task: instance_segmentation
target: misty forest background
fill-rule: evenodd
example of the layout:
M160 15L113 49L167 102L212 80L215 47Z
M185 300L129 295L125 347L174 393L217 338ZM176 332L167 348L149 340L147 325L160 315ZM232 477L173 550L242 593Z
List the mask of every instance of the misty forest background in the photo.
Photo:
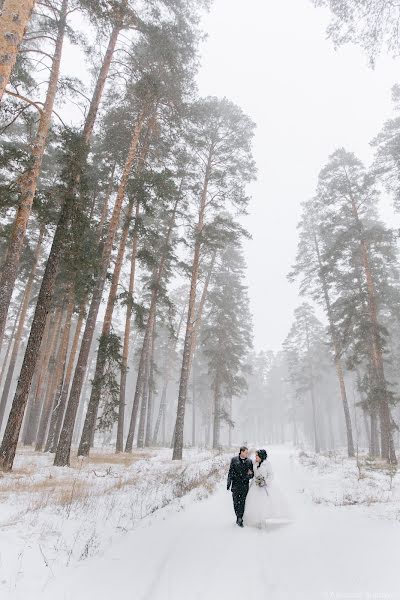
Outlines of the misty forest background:
M298 248L289 277L300 289L301 299L280 352L254 351L243 245L247 238L245 214L251 207L248 187L257 175L251 149L256 124L227 98L199 97L195 83L202 38L201 18L210 3L205 0L2 0L0 22L0 254L0 423L2 436L0 468L11 470L18 444L54 454L54 465L69 465L72 453L87 457L94 446L127 453L136 447L171 446L172 458L180 460L185 446L221 448L244 442L291 443L313 447L317 453L345 447L350 457L361 451L394 464L400 447L400 292L399 231L380 220L379 199L390 194L394 212L400 209L400 86L393 87L393 116L371 142L375 152L373 164L365 165L347 149L339 148L324 161L312 198L302 198L302 215L298 227ZM380 51L399 54L399 9L388 2L324 0L315 3L332 9L332 21L328 34L336 44L360 43L372 65ZM72 48L86 72L84 82L64 71L64 58ZM268 278L261 254L259 277Z

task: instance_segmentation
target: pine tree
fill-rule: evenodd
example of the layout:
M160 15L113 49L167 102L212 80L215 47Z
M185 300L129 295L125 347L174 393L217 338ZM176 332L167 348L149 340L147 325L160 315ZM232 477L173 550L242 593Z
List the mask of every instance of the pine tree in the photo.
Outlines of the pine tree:
M336 327L332 305L332 289L335 285L335 280L329 272L329 266L326 260L326 254L329 250L330 239L323 239L318 220L315 202L310 201L303 204L303 213L299 224L300 236L295 266L289 277L291 281L297 276L301 276L300 292L306 294L323 306L328 320L333 354L346 425L348 456L354 456L354 447L352 427L344 377L342 356L343 350L339 334Z
M245 209L247 202L244 186L254 178L254 165L251 153L251 142L254 124L235 105L227 101L214 98L207 98L194 104L190 109L187 134L188 143L192 149L196 171L193 183L193 191L198 194L198 212L196 216L197 221L193 233L193 257L191 267L191 279L179 391L174 443L173 459L181 460L182 456L185 412L191 362L192 358L197 286L204 247L203 241L210 213L214 215L229 208L230 204L241 210Z
M383 358L385 333L380 325L380 304L385 297L378 292L386 285L388 272L385 268L385 261L392 255L393 262L393 241L377 218L376 211L377 194L375 176L367 172L361 162L352 154L340 148L331 156L329 161L320 174L317 193L316 208L322 231L330 237L330 246L327 259L329 263L328 269L333 269L336 289L344 287L347 291L333 306L333 310L338 313L344 327L348 329L353 323L364 338L363 345L369 348L369 360L371 364L375 393L379 401L383 457L392 462L396 461L392 437L392 421L390 411L390 395L385 375ZM361 320L354 317L358 314Z
M213 448L217 448L221 445L220 436L221 425L225 420L231 428L232 423L230 407L230 402L233 397L242 395L246 389L247 358L252 342L251 318L249 316L248 298L246 288L243 282L245 269L245 263L238 242L236 241L227 246L222 252L221 257L216 266L207 298L207 307L203 325L201 329L201 348L207 360L209 377L214 401L213 438Z

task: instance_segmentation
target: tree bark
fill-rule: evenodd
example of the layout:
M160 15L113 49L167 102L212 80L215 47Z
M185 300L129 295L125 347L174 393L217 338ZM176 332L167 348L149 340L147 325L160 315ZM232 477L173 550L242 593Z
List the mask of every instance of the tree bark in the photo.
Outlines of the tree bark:
M25 238L26 230L40 174L49 131L52 118L53 107L58 85L63 44L67 19L68 0L63 0L59 16L58 30L49 83L43 109L40 118L36 135L31 150L31 166L21 178L19 184L20 198L11 236L9 241L5 260L2 268L0 280L0 345L3 338L9 307L16 279Z
M7 85L8 85L13 68L15 64L19 49L36 0L3 0L0 18L0 102L4 94Z

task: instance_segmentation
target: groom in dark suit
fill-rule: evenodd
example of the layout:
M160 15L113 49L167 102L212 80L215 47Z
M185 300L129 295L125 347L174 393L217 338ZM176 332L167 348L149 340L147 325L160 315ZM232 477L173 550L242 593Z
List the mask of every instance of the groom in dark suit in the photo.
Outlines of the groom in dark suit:
M253 465L251 460L248 457L248 447L242 446L239 451L239 455L232 458L230 465L227 482L227 490L232 489L233 503L235 512L237 519L236 523L241 527L243 527L243 517L246 497L249 489L249 480L254 477Z

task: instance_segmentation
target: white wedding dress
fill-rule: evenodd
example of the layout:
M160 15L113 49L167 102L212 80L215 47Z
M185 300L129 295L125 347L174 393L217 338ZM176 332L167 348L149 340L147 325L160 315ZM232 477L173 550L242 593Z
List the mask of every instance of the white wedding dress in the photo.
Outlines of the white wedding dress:
M251 481L249 491L246 498L245 509L243 520L245 526L259 527L260 528L267 527L269 523L285 523L291 520L290 512L286 501L283 495L280 491L272 482L274 477L271 464L267 459L260 464L259 468L257 463L254 463L254 477ZM259 486L257 483L258 476L262 476L266 482L266 486Z

